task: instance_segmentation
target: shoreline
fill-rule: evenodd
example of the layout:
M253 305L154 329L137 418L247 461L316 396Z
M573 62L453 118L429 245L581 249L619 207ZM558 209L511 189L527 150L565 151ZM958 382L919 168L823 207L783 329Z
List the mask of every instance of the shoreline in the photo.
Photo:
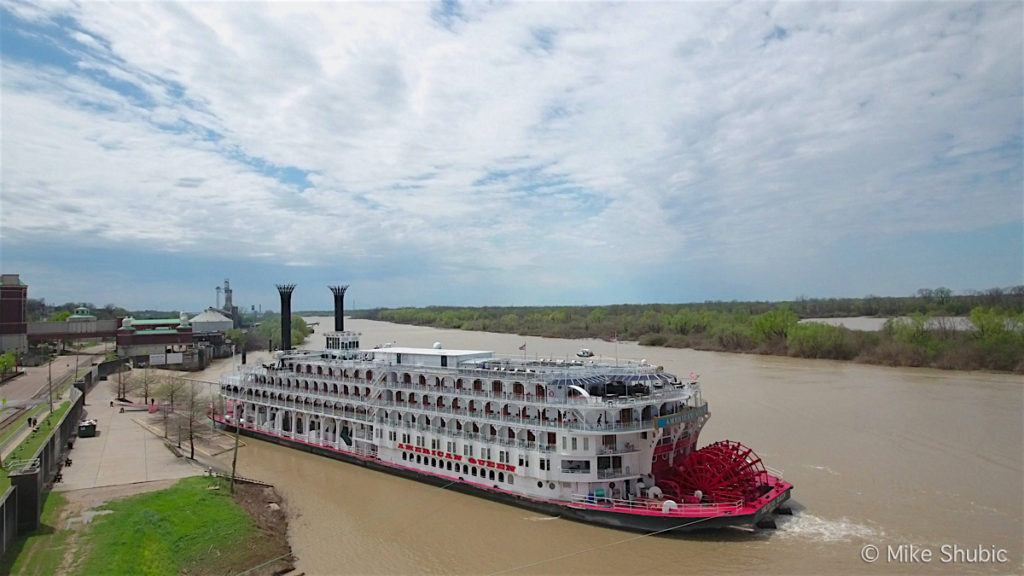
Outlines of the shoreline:
M694 346L689 342L672 345L672 337L662 333L652 333L638 339L621 339L618 343L636 345L645 348L672 350L684 350L812 360L821 360L893 368L919 368L940 370L946 372L985 373L1002 375L1013 374L1024 374L1024 356L1019 357L1015 368L1006 370L982 366L961 366L925 361L919 355L908 360L908 355L914 352L908 345L890 355L877 355L874 350L863 351L852 357L834 357L823 355L811 356L791 353L783 340L748 348L732 348L721 346ZM470 333L486 333L557 339L568 341L592 341L613 344L614 340L595 335L575 337L534 332L503 331L492 327L481 329L454 327L398 321L393 319L359 318L365 320L444 330L457 330ZM865 331L824 323L813 322L815 319L801 319L800 326L818 326L822 329L838 333L878 335L876 331ZM971 333L966 331L955 332L955 337L965 341ZM664 338L662 343L653 343L649 336Z

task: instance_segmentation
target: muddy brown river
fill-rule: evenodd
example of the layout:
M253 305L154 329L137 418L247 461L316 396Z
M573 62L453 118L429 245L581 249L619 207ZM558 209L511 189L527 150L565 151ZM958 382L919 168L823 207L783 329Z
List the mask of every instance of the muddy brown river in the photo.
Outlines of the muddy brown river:
M702 435L701 445L726 437L752 446L768 465L781 470L795 486L792 517L780 519L778 530L753 533L739 530L714 531L678 537L647 537L550 517L248 438L239 455L240 473L273 483L285 498L291 518L289 537L298 558L298 569L311 575L344 574L767 574L1024 573L1024 378L1014 375L878 367L849 363L642 347L633 343L618 343L619 358L646 359L678 374L699 373L712 416ZM439 340L448 348L484 349L512 355L526 341L528 355L571 356L582 346L613 359L617 344L588 340L562 340L406 326L349 319L347 327L361 332L364 347L393 340L403 346L429 346ZM320 317L320 326L304 347L323 347L322 332L333 320ZM879 546L880 556L873 564L861 559L867 545ZM990 562L980 562L978 548L997 555Z

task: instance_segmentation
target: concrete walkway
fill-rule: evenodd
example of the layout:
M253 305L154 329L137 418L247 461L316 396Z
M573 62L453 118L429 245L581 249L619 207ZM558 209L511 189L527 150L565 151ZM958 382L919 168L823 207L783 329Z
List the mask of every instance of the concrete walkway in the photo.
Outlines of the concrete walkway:
M86 409L86 418L98 419L97 436L92 438L78 438L69 456L74 464L63 469L63 481L55 486L56 490L63 491L157 480L172 479L198 475L204 472L202 468L186 459L175 456L165 445L163 440L144 428L135 421L143 416L146 412L131 412L119 413L119 406L110 407L111 394L108 386L101 384L87 394Z

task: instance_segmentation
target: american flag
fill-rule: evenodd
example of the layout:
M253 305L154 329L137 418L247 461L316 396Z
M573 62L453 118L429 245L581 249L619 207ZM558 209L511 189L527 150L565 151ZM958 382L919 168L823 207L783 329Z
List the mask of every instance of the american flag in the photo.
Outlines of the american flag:
M521 351L525 350L527 345L525 341L518 349Z

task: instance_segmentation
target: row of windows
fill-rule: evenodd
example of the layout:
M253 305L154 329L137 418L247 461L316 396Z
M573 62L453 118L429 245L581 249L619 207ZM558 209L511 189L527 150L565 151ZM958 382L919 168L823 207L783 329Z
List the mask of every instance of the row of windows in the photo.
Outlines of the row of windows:
M470 466L466 464L453 463L451 460L439 459L418 454L413 455L402 451L402 459L406 461L415 461L416 464L428 465L437 469L477 477L494 481L506 483L510 485L514 484L514 475L510 473L506 475L503 471L496 471L493 469L479 468L475 466Z

